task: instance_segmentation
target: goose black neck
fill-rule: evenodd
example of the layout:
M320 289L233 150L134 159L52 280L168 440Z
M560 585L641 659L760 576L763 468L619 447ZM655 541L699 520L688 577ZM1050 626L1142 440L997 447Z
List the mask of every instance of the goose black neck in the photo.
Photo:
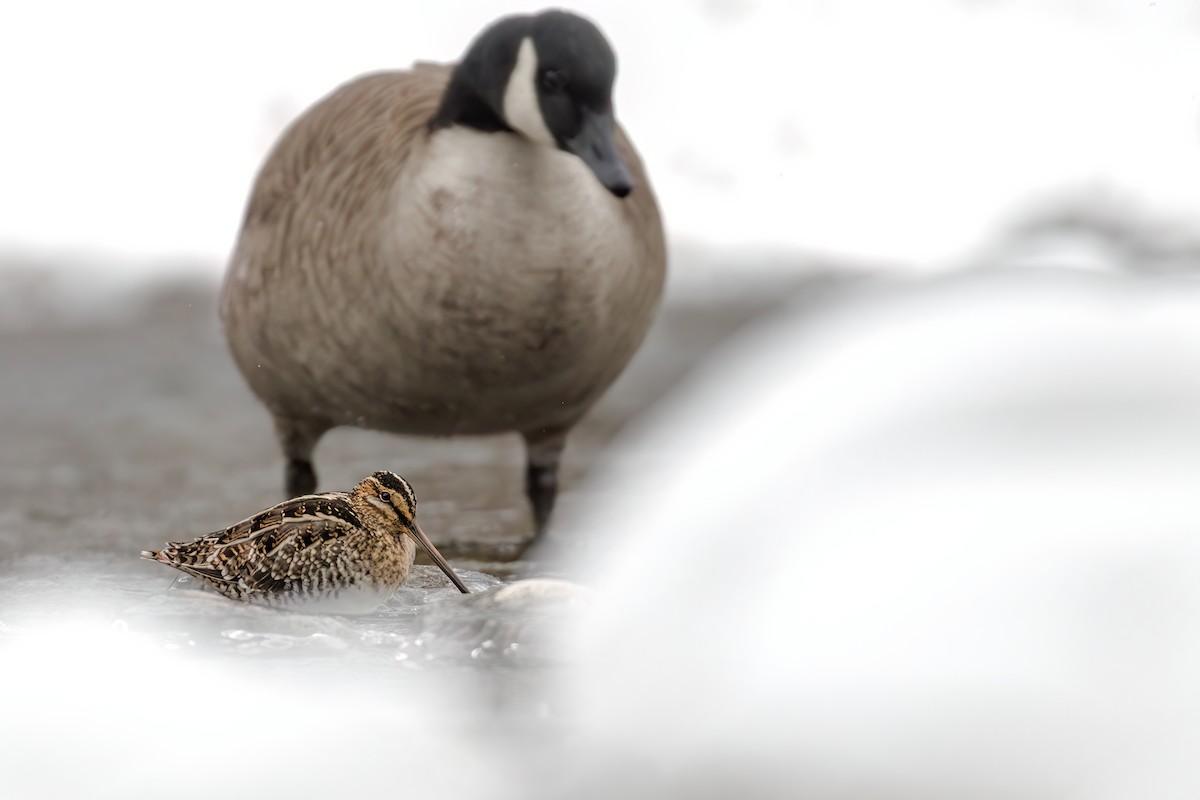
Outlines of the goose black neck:
M455 125L461 125L485 132L512 131L510 127L474 89L466 79L460 77L462 64L456 70L442 97L438 110L429 123L430 130L434 130Z
M514 16L500 20L482 33L470 47L462 60L455 69L444 93L438 110L430 122L430 128L434 129L456 125L463 125L487 132L512 131L501 115L507 83L515 65L520 42L529 33L532 18L528 16Z

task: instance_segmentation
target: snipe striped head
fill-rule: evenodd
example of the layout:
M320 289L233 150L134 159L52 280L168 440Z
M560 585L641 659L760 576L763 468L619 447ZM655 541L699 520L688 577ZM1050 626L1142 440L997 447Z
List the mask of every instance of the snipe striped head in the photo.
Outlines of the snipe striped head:
M426 549L433 561L462 593L471 593L417 523L415 519L416 511L416 498L411 486L404 478L390 471L382 470L376 472L359 482L350 493L364 500L379 513L388 527L398 527Z
M359 482L354 491L359 494L369 503L387 517L395 516L402 525L414 523L417 508L415 494L410 484L402 477L390 471L382 470L376 472Z

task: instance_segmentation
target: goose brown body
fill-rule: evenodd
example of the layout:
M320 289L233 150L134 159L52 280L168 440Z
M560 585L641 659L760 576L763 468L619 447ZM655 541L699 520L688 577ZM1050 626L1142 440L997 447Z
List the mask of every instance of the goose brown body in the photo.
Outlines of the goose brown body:
M228 341L241 372L274 417L283 449L293 465L307 463L317 439L331 427L350 425L394 432L433 435L520 432L529 447L531 476L539 464L556 466L566 434L617 377L638 348L657 309L665 273L665 246L657 204L638 155L618 125L612 134L635 187L625 198L604 187L581 158L509 130L484 130L461 124L432 125L452 75L451 68L420 64L412 70L368 75L343 86L305 112L282 136L258 175L223 289L221 308ZM311 490L301 475L288 488Z

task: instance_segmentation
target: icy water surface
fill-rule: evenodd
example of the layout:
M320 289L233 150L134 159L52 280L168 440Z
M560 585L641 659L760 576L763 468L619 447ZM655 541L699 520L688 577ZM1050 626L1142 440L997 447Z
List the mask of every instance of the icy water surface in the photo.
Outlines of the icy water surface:
M464 597L434 566L416 564L406 583L373 613L349 615L300 608L284 610L231 601L164 566L112 558L31 556L14 562L0 588L0 646L25 634L64 623L111 627L167 651L186 651L202 658L268 658L280 656L298 660L337 656L344 664L370 668L400 665L404 667L544 664L557 660L552 647L557 620L579 604L587 602L588 591L565 580L539 578L505 581L484 573L461 569L460 575L473 593Z

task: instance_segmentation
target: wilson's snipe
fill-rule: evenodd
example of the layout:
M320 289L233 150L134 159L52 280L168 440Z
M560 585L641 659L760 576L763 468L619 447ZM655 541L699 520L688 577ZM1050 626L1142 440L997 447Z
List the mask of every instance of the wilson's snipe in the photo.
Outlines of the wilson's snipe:
M415 521L416 501L409 482L391 472L379 471L361 481L351 491L301 496L278 504L233 526L187 542L171 542L160 551L142 551L142 557L172 566L234 599L280 606L309 601L334 605L340 610L373 609L401 585L413 564L417 541L423 545L435 562L463 594L469 591Z

